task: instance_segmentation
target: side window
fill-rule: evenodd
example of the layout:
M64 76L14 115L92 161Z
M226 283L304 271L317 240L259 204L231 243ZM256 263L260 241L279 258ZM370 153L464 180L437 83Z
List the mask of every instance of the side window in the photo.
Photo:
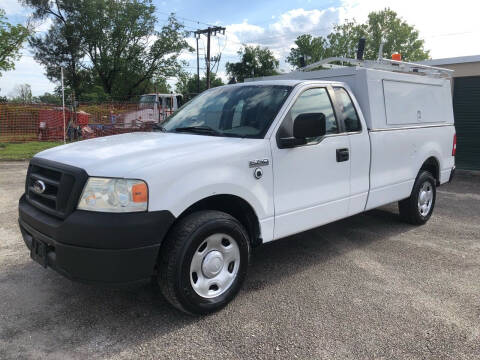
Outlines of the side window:
M293 122L298 115L305 113L324 113L326 120L326 134L338 133L338 128L333 108L327 90L324 88L313 88L305 91L299 96L294 104L289 111L284 119L279 132L279 137L289 137L293 136ZM307 138L308 143L314 143L319 141L319 138Z
M352 132L361 131L361 124L354 106L352 101L347 91L343 88L337 88L334 88L335 96L341 111L343 114L345 126L347 132Z
M242 100L240 100L234 108L233 116L232 121L232 126L230 127L235 128L241 126L242 114L244 106L244 101Z
M171 108L172 106L172 98L170 97L166 97L165 100L165 105L167 108Z

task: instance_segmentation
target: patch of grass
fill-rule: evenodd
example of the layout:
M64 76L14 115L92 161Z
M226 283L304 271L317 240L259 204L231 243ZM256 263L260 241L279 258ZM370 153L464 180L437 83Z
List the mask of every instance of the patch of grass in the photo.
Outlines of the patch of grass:
M0 160L23 160L32 158L35 154L39 152L62 144L62 142L47 142L31 141L33 142L17 143L0 143Z
M0 134L0 143L8 143L12 142L13 143L20 142L24 142L37 141L39 136L35 133L26 133L20 135L16 134L12 135L11 134L5 135Z

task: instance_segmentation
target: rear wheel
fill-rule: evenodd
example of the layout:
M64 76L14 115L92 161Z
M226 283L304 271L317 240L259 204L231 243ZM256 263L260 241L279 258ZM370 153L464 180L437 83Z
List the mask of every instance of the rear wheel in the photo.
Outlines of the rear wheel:
M159 261L159 270L158 281L163 295L173 306L187 313L204 314L219 310L232 300L241 287L247 273L249 253L249 245L248 236L242 225L233 217L225 213L217 211L200 211L191 214L180 220L174 227L163 244Z
M436 196L436 181L429 171L421 171L414 184L410 197L401 201L398 203L400 215L403 220L415 225L421 225L426 223L432 215L435 204Z

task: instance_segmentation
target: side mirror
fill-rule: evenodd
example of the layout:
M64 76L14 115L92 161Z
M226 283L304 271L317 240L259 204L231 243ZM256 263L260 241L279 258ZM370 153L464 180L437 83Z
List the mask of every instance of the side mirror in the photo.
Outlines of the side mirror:
M280 138L279 141L280 148L291 148L299 145L303 145L307 143L307 138L318 137L322 136L326 134L326 119L324 113L306 113L298 115L294 120L293 129L293 137L284 138Z

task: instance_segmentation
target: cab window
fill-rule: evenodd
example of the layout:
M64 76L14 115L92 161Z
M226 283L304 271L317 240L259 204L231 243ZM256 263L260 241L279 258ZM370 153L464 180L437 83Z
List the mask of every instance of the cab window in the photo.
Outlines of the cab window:
M279 130L278 136L279 138L286 137L293 137L293 122L298 115L305 113L324 113L326 120L326 134L334 134L338 133L338 127L331 101L327 91L325 88L313 88L304 91L297 99L285 117ZM320 139L320 137L306 139L308 144L317 143Z
M170 97L165 97L164 99L165 103L165 107L169 109L172 108L172 98Z
M336 99L344 120L346 132L354 132L361 131L361 124L359 118L352 101L348 93L344 88L336 87L334 90Z

